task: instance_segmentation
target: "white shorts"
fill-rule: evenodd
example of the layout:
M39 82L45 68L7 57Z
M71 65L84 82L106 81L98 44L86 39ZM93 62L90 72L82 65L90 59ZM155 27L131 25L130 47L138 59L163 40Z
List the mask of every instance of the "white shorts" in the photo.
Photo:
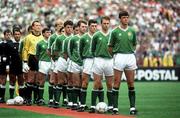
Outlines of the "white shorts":
M38 66L39 64L39 72L43 73L44 74L49 74L51 66L51 62L41 61L40 60Z
M100 75L104 75L103 74L106 76L113 76L113 59L102 58L100 57L95 57L94 60L93 69L93 73Z
M61 72L67 72L67 62L64 58L60 57L59 56L57 63L57 70Z
M76 63L71 60L70 60L68 64L68 71L74 73L81 73L82 71L82 66L80 66Z
M54 63L54 67L53 71L54 73L58 73L58 66L57 65L58 61L57 59Z
M113 60L114 58L113 63L113 68L120 71L127 70L133 70L137 69L136 59L134 54L124 54L118 53L114 55Z
M83 73L85 73L89 75L93 74L92 73L93 59L94 58L87 58L83 60Z

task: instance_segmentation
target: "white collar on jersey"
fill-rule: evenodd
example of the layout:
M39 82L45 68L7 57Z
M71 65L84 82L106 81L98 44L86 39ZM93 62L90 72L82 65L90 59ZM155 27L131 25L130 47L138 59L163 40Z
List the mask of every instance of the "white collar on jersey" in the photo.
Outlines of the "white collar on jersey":
M87 33L90 38L92 38L94 36L92 35L88 32L89 33Z
M107 33L102 32L104 31L99 31L105 36L107 36L109 34L109 30Z
M120 29L124 31L127 31L129 27L128 25L126 29L123 29L120 25L119 27Z

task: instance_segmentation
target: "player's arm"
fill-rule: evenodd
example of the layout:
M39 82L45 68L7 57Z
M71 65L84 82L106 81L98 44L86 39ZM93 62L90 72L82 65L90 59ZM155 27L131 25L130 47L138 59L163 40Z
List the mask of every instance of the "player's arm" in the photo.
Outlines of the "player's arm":
M30 39L26 37L24 41L23 49L22 53L23 61L27 62L28 60L28 54L30 43Z
M83 57L82 53L83 53L84 42L84 38L80 38L79 47L80 58L82 59Z
M133 44L135 50L136 48L137 42L136 33L133 29Z
M55 40L54 44L54 48L53 49L54 55L59 57L60 47L61 43L60 45L60 39L57 37Z
M113 32L111 32L110 35L108 42L108 50L111 55L112 57L113 55L113 53L114 41L115 40Z
M96 35L94 35L91 42L90 47L90 51L91 51L93 56L95 56L96 44Z
M36 59L39 60L40 52L41 52L39 42L36 47Z
M70 59L73 52L73 45L74 39L72 37L70 41L69 39L68 46L68 50L67 48L68 52L67 50L68 53L68 57L69 55Z

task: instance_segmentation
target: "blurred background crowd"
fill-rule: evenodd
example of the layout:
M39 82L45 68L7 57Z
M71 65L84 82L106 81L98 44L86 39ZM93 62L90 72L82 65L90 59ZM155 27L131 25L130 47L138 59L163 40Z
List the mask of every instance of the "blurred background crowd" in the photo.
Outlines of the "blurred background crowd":
M79 19L83 19L87 20L92 18L97 19L99 23L101 16L106 15L111 17L111 29L112 29L119 24L118 16L119 10L126 9L130 14L130 26L132 26L136 29L137 33L138 44L136 53L137 57L137 61L139 66L148 67L169 67L180 66L180 0L1 0L0 7L1 5L0 14L0 38L4 37L3 36L3 31L8 28L11 29L14 24L19 24L22 28L23 35L25 35L27 27L29 26L34 19L38 19L42 22L43 26L47 26L54 30L54 23L57 18L62 18L63 20L72 19L75 23Z

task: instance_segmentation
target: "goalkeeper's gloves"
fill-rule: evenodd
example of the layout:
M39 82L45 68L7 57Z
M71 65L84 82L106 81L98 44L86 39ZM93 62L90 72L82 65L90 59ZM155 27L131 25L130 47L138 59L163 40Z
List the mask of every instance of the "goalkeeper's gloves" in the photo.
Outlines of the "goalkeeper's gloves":
M23 72L27 73L29 70L30 69L27 63L28 62L23 62Z

